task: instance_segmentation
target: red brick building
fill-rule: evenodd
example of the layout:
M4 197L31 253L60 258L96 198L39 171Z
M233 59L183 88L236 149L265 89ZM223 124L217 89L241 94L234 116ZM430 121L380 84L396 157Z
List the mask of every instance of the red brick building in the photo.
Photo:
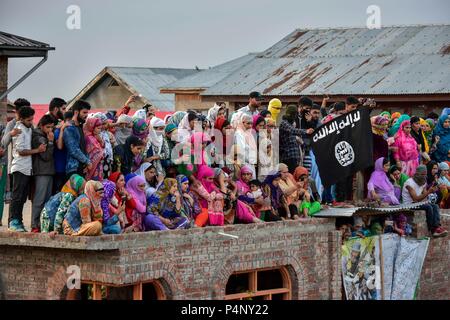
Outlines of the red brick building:
M342 299L342 288L340 259L341 235L335 228L335 220L314 218L306 221L289 221L263 224L235 225L184 230L89 237L77 237L57 236L54 240L44 234L0 232L0 297L6 299L67 299L68 267L74 265L80 267L81 291L70 297L98 299L241 299L291 299L295 300L318 299ZM449 237L431 240L420 281L418 299L446 299L450 298L449 255ZM413 226L418 239L426 234L425 212L415 212ZM442 221L444 226L450 228L450 219L443 214Z

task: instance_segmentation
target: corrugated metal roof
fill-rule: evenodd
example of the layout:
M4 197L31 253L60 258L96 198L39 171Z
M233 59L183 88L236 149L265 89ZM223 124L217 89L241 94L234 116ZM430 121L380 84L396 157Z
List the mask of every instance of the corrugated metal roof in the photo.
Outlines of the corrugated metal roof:
M166 90L196 89L205 89L210 87L214 85L226 77L233 72L237 70L249 62L256 57L257 53L251 53L246 55L211 68L192 75L182 79L174 82L161 89Z
M354 215L363 211L366 214L372 215L392 213L410 210L419 208L422 205L429 203L430 201L426 200L421 202L409 204L403 204L396 206L382 207L378 208L368 207L339 208L333 208L322 210L314 215L314 217L328 217L326 218L335 217L350 217Z
M202 95L247 95L252 91L259 91L266 95L316 95L329 94L333 95L344 94L377 95L450 93L450 25L432 26L385 27L376 31L365 28L299 30L295 31L219 82L205 91Z
M51 49L48 44L34 40L19 36L7 33L0 31L0 47L15 48L22 48L45 49Z
M182 69L160 68L119 67L107 67L107 72L110 72L114 74L130 87L140 94L162 111L169 111L174 110L174 94L161 94L160 89L161 87L180 79L200 72L194 69Z

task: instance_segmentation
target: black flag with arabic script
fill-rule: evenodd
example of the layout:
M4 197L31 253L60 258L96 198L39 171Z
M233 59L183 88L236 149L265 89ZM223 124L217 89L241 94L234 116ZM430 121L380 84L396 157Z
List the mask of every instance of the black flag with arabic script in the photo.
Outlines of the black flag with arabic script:
M355 173L373 164L373 141L370 118L370 110L366 107L362 107L349 113L342 115L323 125L317 128L312 135L312 146L322 182L325 187L329 187L338 181Z

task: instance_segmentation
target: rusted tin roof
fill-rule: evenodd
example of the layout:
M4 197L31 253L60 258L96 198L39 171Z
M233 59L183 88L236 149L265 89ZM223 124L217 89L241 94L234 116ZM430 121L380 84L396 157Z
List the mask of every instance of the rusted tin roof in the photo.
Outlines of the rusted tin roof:
M165 87L161 88L161 90L168 91L174 91L190 89L195 89L199 90L208 88L214 85L232 73L241 68L246 64L256 57L257 53L251 53L246 55L211 68L202 71L169 84Z
M252 91L259 91L266 95L321 95L325 94L380 95L425 94L450 93L450 25L438 25L434 26L421 26L387 27L372 30L364 28L296 30L283 39L219 82L205 91L202 95L247 95Z

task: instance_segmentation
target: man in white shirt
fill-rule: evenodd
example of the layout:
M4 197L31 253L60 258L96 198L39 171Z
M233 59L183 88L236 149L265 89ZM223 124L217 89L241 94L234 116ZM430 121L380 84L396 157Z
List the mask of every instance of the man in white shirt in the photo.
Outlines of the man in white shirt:
M261 107L261 102L264 100L261 94L261 93L255 91L250 93L249 98L249 104L246 106L240 109L232 115L231 122L232 125L239 120L243 113L247 114L253 117L254 115L258 115L259 114L259 110Z
M407 180L404 184L402 191L402 195L403 203L408 204L420 202L427 199L429 195L437 191L438 189L436 185L432 185L427 189L427 168L424 164L417 167L416 172L413 177ZM424 210L426 213L426 218L428 227L433 237L444 237L449 232L440 225L440 214L438 205L430 202L419 207L418 210Z
M32 173L32 155L46 151L46 145L42 144L37 149L31 149L32 131L32 126L35 112L31 107L25 106L18 110L18 120L14 128L20 129L21 133L12 139L12 145L13 149L11 167L11 173L13 177L13 181L12 198L9 210L9 231L26 232L26 231L23 225L23 208L28 196Z

